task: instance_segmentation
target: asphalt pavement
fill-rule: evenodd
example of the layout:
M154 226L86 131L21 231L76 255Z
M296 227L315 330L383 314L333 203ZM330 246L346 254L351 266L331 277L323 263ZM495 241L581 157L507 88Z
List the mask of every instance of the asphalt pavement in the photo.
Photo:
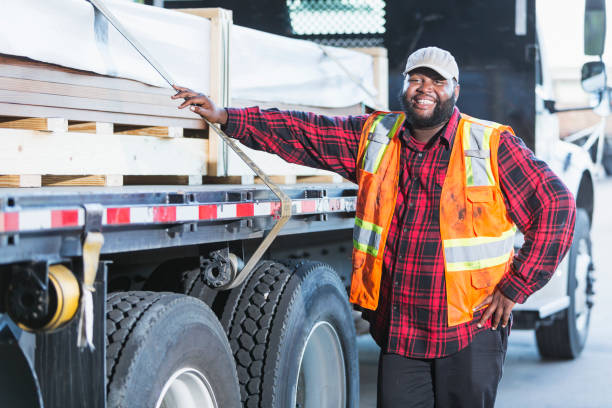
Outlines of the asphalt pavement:
M509 346L502 380L498 392L496 408L612 408L612 193L612 179L606 179L596 183L595 213L591 236L593 245L593 253L596 270L596 290L595 305L591 315L590 330L585 348L580 357L574 360L558 361L542 360L538 354L533 331L524 331L514 330L509 339ZM376 390L377 362L379 350L368 335L358 337L358 344L360 356L360 408L376 408Z

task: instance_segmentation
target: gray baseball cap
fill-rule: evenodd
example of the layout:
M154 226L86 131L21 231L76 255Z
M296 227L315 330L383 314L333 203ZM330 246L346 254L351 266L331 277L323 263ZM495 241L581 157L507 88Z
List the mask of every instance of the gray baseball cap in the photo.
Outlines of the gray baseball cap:
M446 79L455 78L458 82L459 78L459 71L458 66L453 56L448 51L435 47L427 47L416 50L408 57L405 69L403 73L405 75L414 69L421 67L427 67L437 72Z

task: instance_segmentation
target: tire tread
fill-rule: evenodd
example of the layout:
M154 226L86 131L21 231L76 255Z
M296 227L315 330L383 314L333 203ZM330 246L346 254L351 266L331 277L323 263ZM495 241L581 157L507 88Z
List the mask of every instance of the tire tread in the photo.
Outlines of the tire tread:
M129 292L118 292L112 293L107 296L106 309L106 323L107 327L106 340L106 362L107 370L106 381L107 393L115 373L116 363L120 360L123 348L133 330L140 319L150 307L158 301L161 297L160 293L141 291L133 291Z
M262 389L264 370L264 362L266 355L266 345L269 339L273 318L278 311L277 306L291 275L290 271L281 264L269 261L263 261L259 265L240 292L236 306L226 328L231 347L237 364L238 378L240 384L242 404L246 407L261 407ZM252 341L246 341L247 336Z

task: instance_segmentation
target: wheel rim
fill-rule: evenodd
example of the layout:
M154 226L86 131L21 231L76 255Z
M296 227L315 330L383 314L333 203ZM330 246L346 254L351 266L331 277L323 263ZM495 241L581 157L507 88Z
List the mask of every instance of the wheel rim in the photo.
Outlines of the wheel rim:
M576 328L581 338L583 338L588 327L588 321L590 309L588 305L587 285L590 266L592 261L588 243L586 239L581 239L578 244L578 249L576 259L575 275L576 285L574 295L574 307Z
M218 408L212 388L204 375L198 370L191 368L184 368L175 372L169 379L164 386L156 405L156 408Z
M298 374L292 407L307 408L317 408L324 407L329 408L346 406L346 379L344 358L341 344L337 332L330 323L321 320L311 330L301 355Z

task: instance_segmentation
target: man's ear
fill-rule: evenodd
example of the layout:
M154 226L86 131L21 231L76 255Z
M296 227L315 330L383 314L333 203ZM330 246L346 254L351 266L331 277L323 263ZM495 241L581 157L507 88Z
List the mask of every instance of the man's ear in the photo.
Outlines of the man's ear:
M455 102L457 101L459 96L460 90L460 85L457 83L455 86L454 92Z

